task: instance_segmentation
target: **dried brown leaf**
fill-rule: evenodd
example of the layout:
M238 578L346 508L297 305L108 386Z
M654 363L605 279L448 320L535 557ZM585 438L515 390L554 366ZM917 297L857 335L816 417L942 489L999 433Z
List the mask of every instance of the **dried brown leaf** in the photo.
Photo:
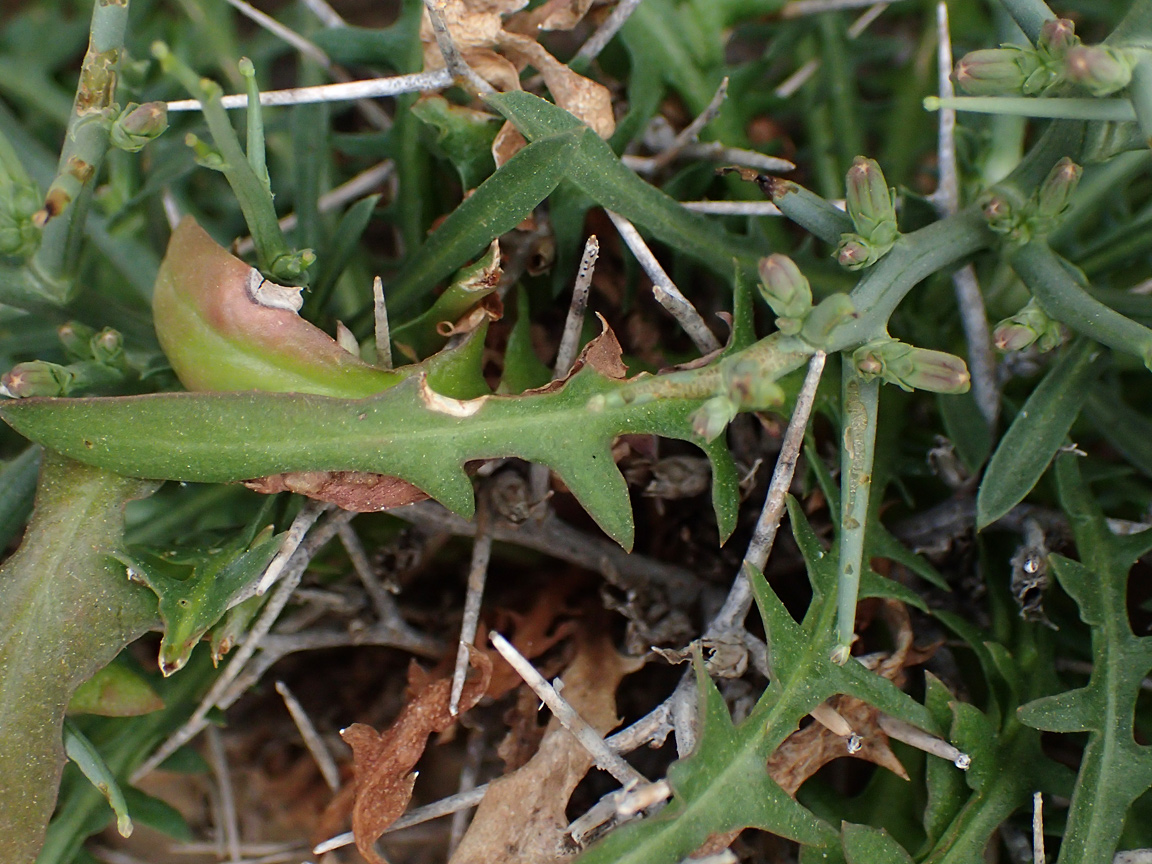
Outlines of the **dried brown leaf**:
M301 494L313 499L331 503L345 510L357 512L376 512L429 499L428 495L417 487L397 477L364 472L346 471L312 471L283 473L244 481L246 487L262 494L274 494L286 491Z
M459 719L449 712L451 679L428 680L426 675L410 669L408 700L393 724L381 733L367 725L356 723L341 732L341 736L352 748L354 761L355 799L352 810L352 823L357 849L370 864L388 864L375 850L375 842L404 811L410 799L416 776L412 770L421 757L431 734L444 731ZM472 708L486 692L491 672L491 662L485 654L470 647L470 661L477 674L467 681L460 699L460 713Z
M465 836L449 864L541 864L570 856L574 850L566 845L565 832L568 822L564 813L573 790L592 766L593 759L577 740L553 717L534 757L521 768L492 782ZM577 654L563 676L563 697L599 734L606 734L620 722L616 714L615 693L621 679L638 668L640 661L617 654L607 637L600 635L592 639L582 640Z
M581 21L594 4L595 0L550 0L535 9L515 15L506 25L506 29L527 35L533 35L537 30L551 31L572 29Z

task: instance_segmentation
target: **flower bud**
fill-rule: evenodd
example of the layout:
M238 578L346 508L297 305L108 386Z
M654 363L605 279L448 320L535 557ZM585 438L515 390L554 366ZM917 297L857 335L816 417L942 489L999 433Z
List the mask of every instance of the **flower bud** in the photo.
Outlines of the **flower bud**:
M124 366L126 362L122 336L119 331L108 327L91 337L90 342L91 355L95 361L107 366L120 367Z
M720 435L739 412L739 406L725 396L717 396L705 402L691 417L693 431L707 441L711 441Z
M1046 52L1055 59L1060 59L1071 49L1080 45L1081 41L1075 34L1075 26L1073 20L1060 18L1046 20L1042 26L1037 44L1040 49Z
M1079 182L1083 170L1069 158L1065 157L1057 162L1038 191L1036 215L1041 219L1055 221L1064 213Z
M981 195L978 201L985 219L991 230L997 233L1016 235L1027 218L1027 203L1013 187L993 187Z
M1093 96L1100 97L1107 96L1127 86L1131 79L1134 60L1130 52L1101 45L1086 46L1082 45L1069 50L1064 59L1064 73L1067 79L1087 89Z
M211 170L223 171L227 164L222 154L206 142L201 139L193 133L188 133L185 137L185 144L193 150L195 163Z
M96 335L93 329L77 321L70 321L58 327L57 334L66 354L70 360L88 360L93 359L92 342Z
M33 220L33 215L39 210L42 203L42 197L35 187L21 182L11 181L5 184L0 180L0 255L19 257L28 257L35 252L40 242L41 230Z
M846 176L846 196L847 210L859 234L869 243L880 246L894 242L897 234L897 221L894 191L887 184L881 168L876 161L858 155Z
M765 370L762 363L752 358L747 358L732 365L723 367L723 379L727 398L742 409L760 410L778 406L783 403L785 395L783 390Z
M1050 351L1064 341L1066 334L1064 326L1047 315L1033 298L1016 314L1000 322L993 330L993 343L999 351L1020 351L1034 344L1042 352Z
M942 352L919 348L894 340L883 340L864 345L853 353L853 361L859 374L866 380L872 380L878 377L907 391L918 389L942 393L964 393L969 389L970 379L966 365L961 358Z
M999 48L977 50L966 55L957 63L952 78L965 93L975 96L988 96L1022 94L1029 78L1042 69L1043 63L1035 51L1017 46L1007 45Z
M7 396L15 398L42 397L55 397L65 395L71 390L70 385L73 377L67 367L43 361L32 361L18 364L0 378L0 392Z
M784 318L801 319L811 310L812 296L808 280L790 258L781 254L774 254L759 261L760 293L777 316Z
M850 270L858 270L869 266L879 259L883 253L877 255L877 250L864 238L856 234L848 233L842 235L835 256L840 265Z
M278 256L270 265L269 272L272 277L289 283L298 281L303 275L315 262L316 256L312 249L301 249Z
M837 293L829 296L816 306L806 319L801 330L801 337L810 344L819 347L823 346L835 327L857 316L854 304L847 293Z
M149 102L142 105L130 103L113 123L110 133L110 140L113 145L128 152L137 153L150 141L160 136L168 127L166 102Z

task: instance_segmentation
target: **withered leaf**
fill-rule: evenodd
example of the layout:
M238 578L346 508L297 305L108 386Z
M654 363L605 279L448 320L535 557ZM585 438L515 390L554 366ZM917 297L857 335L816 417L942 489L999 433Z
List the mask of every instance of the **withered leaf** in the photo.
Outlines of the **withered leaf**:
M285 491L301 494L313 499L334 504L342 509L355 512L376 512L428 499L428 495L417 487L397 477L365 472L347 471L308 471L277 474L245 481L244 486L262 494L273 494Z
M341 737L352 747L355 797L352 812L352 823L357 849L370 864L388 864L375 850L375 842L404 811L411 797L416 777L412 770L421 757L431 734L444 731L458 720L449 711L451 680L446 678L429 681L419 673L412 675L409 699L392 725L381 733L367 725L356 723L341 732ZM460 701L460 713L472 708L486 692L491 672L491 662L485 654L470 647L470 663L477 673L466 682Z
M449 864L541 864L564 857L572 851L565 847L566 807L573 790L595 763L578 741L553 718L535 755L524 766L491 783L464 838ZM604 635L581 641L577 654L563 676L563 696L590 725L603 735L617 725L615 693L621 679L638 668L641 660L619 656Z

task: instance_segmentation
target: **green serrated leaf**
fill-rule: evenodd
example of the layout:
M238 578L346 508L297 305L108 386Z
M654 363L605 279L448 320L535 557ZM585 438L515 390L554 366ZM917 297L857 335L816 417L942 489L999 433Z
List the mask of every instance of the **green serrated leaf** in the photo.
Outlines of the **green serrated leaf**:
M1078 414L1091 382L1101 368L1095 362L1101 350L1090 341L1082 340L1066 351L1033 391L997 447L981 483L977 499L977 528L982 529L1001 517L1027 496L1043 474L1067 435Z
M1110 534L1101 511L1081 478L1077 457L1067 453L1056 460L1056 474L1060 499L1072 526L1080 562L1051 555L1052 569L1064 590L1078 603L1082 620L1092 629L1093 666L1087 686L1033 701L1019 709L1020 722L1047 731L1089 733L1073 795L1059 860L1063 864L1077 864L1112 859L1130 805L1152 785L1152 755L1135 741L1134 708L1144 678L1152 667L1152 637L1136 637L1131 630L1127 610L1128 574L1137 557L1147 546L1148 536L1124 542Z
M181 669L206 632L220 620L236 598L258 580L278 550L284 535L274 535L269 524L254 540L244 534L227 544L184 550L178 555L139 547L113 553L113 557L128 568L130 579L144 583L156 593L164 629L158 660L161 671L167 676Z
M496 169L491 146L500 127L500 120L492 115L463 106L454 105L442 96L437 94L422 97L413 104L411 112L427 125L431 132L428 137L436 154L450 161L457 171L464 189L469 190L477 186Z
M124 502L147 491L150 485L72 462L56 454L45 454L35 512L21 547L0 570L0 708L0 740L20 745L0 747L0 809L5 815L5 830L0 831L0 861L28 861L35 857L54 804L64 755L60 735L66 705L77 686L113 659L124 645L150 628L156 620L155 600L145 588L129 584L121 568L108 565L107 557L122 536Z
M845 822L841 830L842 844L848 864L912 864L913 859L903 847L884 830L867 825L862 825Z

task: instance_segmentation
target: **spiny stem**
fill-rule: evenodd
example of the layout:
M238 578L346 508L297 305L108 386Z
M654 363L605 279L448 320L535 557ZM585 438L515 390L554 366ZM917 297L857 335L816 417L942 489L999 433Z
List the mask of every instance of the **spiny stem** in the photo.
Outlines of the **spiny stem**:
M865 532L868 514L877 418L879 378L865 383L850 362L844 362L842 369L843 440L841 454L841 474L842 480L840 548L838 590L838 621L837 644L832 656L833 662L843 665L850 657L854 634L856 606L864 560Z

